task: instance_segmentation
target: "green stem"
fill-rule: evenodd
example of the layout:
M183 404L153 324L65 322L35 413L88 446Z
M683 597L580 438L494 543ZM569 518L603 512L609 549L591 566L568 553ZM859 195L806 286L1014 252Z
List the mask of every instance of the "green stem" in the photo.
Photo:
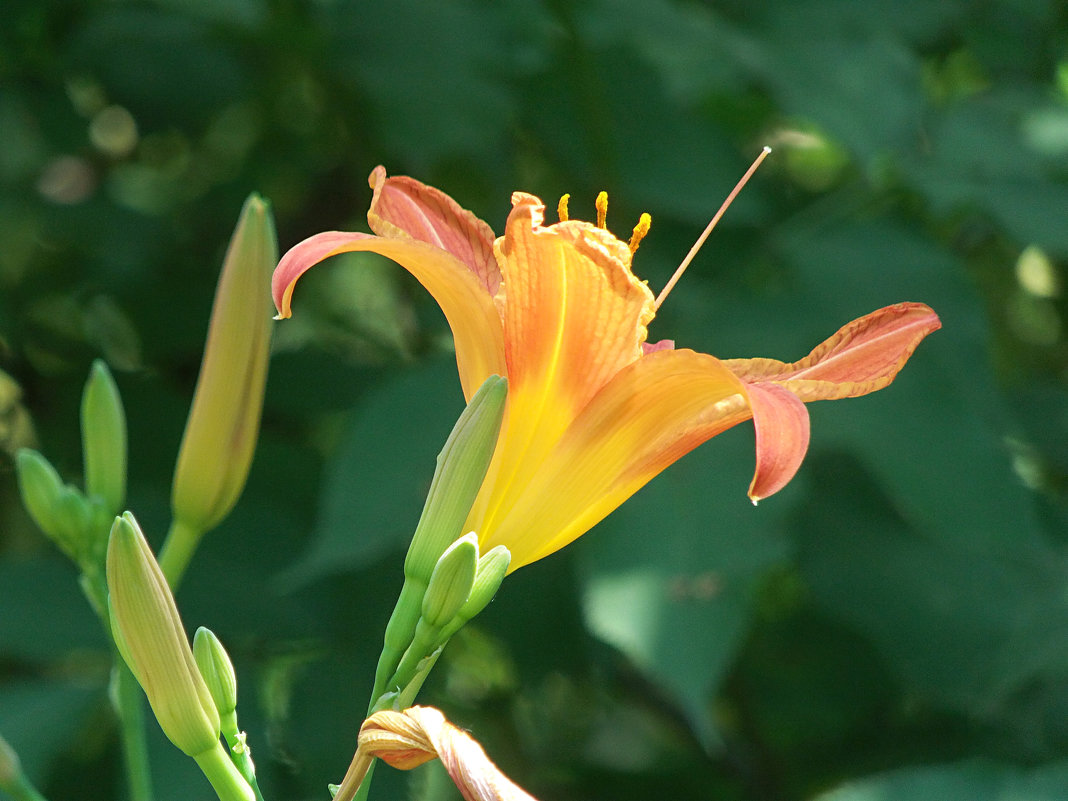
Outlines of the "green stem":
M179 519L174 519L158 556L158 563L172 590L176 591L187 567L202 537L205 532L191 526Z
M216 747L193 757L209 781L221 801L256 801L257 796L231 760L221 740Z
M119 654L115 653L112 677L113 692L112 697L120 727L120 735L125 761L130 801L152 801L153 793L149 760L147 750L143 693L137 681Z

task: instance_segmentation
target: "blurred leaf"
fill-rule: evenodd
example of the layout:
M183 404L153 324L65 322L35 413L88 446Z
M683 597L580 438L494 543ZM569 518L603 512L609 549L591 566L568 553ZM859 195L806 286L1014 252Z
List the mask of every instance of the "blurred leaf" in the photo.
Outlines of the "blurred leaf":
M327 19L332 36L333 61L341 81L353 85L372 99L373 121L389 145L389 151L402 154L407 162L423 168L445 156L483 159L503 145L507 123L514 112L514 101L502 81L510 68L509 51L500 47L503 31L503 13L494 6L467 1L430 5L414 0L398 0L392 4L388 15L368 14L369 3L336 4L329 11ZM419 25L397 25L402 19L419 20Z
M1063 580L1068 563L1057 548L1037 542L1018 542L1015 548L979 537L969 542L909 528L856 467L843 459L812 460L811 467L822 487L834 487L813 500L806 510L798 563L818 605L852 625L878 647L887 664L934 703L989 718L999 713L1010 698L1033 682L1061 677L1068 660L1068 599L1064 597Z
M591 632L620 650L680 704L690 722L707 744L717 736L710 716L711 702L745 635L757 586L765 571L787 558L789 548L776 531L789 507L790 490L754 509L744 493L754 454L752 436L735 431L713 439L653 481L578 544L584 586L583 608Z
M45 660L61 657L76 649L99 650L103 654L106 643L99 624L78 588L76 572L73 566L58 558L20 559L8 558L0 561L0 609L5 610L0 616L0 653L28 660Z
M454 362L443 359L420 365L391 379L377 383L352 413L336 454L326 469L318 522L309 553L291 573L292 580L305 581L334 572L366 566L391 550L401 551L410 539L434 471L435 460L463 406Z
M0 686L0 731L19 755L23 770L34 783L40 785L55 760L73 746L75 737L85 723L89 710L103 698L99 688L89 688L65 682L8 682Z
M1068 763L1060 762L1029 770L1003 764L984 762L963 762L945 766L909 767L871 778L852 782L841 788L819 796L817 801L947 801L954 799L973 801L1057 801L1068 797Z

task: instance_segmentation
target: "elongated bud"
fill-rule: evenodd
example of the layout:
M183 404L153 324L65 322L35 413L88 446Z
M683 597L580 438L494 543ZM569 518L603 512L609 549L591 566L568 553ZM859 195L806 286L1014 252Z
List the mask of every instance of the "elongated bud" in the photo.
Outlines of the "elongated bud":
M266 377L273 309L270 293L271 274L278 257L274 224L267 202L254 193L246 202L227 251L216 294L201 368L175 471L172 496L174 517L190 530L201 533L219 524L233 507L245 485L258 433Z
M133 515L128 512L115 520L108 545L106 570L111 620L119 650L144 690L161 728L170 740L187 755L197 757L219 747L220 718L212 697L197 667L169 587Z
M86 494L99 498L110 515L117 515L123 508L125 499L127 464L127 439L126 418L118 389L105 363L97 359L93 364L82 397L81 416Z
M453 619L468 599L475 579L478 557L478 536L471 532L450 545L438 560L423 598L421 616L426 625L435 628L443 626Z
M484 479L497 442L507 394L507 380L494 374L488 378L475 394L458 420L437 460L437 467L428 496L405 561L405 575L427 583L438 560L447 547L459 538L464 523Z
M212 631L204 627L199 627L195 633L193 641L193 651L194 659L213 699L220 716L224 718L233 714L237 705L237 687L236 676L231 660L219 639Z

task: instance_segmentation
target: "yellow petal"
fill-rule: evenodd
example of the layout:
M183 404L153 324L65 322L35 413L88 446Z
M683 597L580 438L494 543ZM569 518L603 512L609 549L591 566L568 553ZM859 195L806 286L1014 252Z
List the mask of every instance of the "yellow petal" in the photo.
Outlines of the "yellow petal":
M503 543L512 553L511 571L550 554L586 532L662 470L706 440L750 417L743 383L715 357L688 350L663 350L639 359L618 373L579 415L525 485L525 491L491 523L481 530L475 523L484 550Z
M484 525L490 525L498 510L513 503L543 459L577 415L614 375L641 356L647 324L653 315L653 293L630 272L630 249L608 232L586 223L574 221L542 227L544 206L533 196L515 193L505 235L495 245L504 278L504 333L509 393L508 407L495 459L469 520L477 519Z
M429 291L443 311L454 335L460 379L466 397L470 398L488 376L504 372L504 343L503 328L493 298L468 267L448 252L430 244L410 239L392 239L360 233L326 232L312 236L292 248L284 255L274 273L271 289L280 319L291 316L291 298L296 281L309 269L327 258L344 252L370 251L394 260L408 271Z

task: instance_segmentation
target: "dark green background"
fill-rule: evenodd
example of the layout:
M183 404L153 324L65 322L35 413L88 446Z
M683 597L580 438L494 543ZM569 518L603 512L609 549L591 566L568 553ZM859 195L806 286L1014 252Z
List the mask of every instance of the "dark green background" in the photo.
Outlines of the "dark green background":
M443 188L499 231L516 188L554 200L569 191L573 216L589 218L597 190L611 193L609 227L624 238L642 210L655 220L635 268L657 290L763 144L777 149L733 207L649 332L716 355L797 358L843 323L890 302L929 302L944 321L892 387L869 398L812 406L813 446L798 479L754 510L744 496L753 460L749 426L724 434L675 465L574 547L510 576L493 605L453 642L421 697L469 729L518 782L542 799L677 799L871 801L1051 801L1068 798L1068 359L1064 284L1068 252L1068 11L1043 0L789 0L701 3L663 0L303 2L280 0L169 0L152 3L7 0L0 29L0 340L5 455L0 456L0 729L51 798L121 799L121 768L104 695L108 655L66 563L20 511L10 456L21 443L9 423L26 410L42 450L71 482L80 480L77 399L94 356L112 365L129 411L131 439L129 503L157 547L168 522L169 485L223 250L245 195L257 190L273 202L282 249L319 230L364 228L368 173L377 163ZM299 288L294 319L277 327L260 448L241 504L198 553L178 600L188 627L211 626L233 652L240 678L241 714L269 799L322 799L348 763L410 533L439 448L461 404L444 318L415 282L386 262L356 256L316 270ZM213 797L194 766L154 734L160 801ZM411 776L378 770L374 798L451 798L439 772L426 768Z

